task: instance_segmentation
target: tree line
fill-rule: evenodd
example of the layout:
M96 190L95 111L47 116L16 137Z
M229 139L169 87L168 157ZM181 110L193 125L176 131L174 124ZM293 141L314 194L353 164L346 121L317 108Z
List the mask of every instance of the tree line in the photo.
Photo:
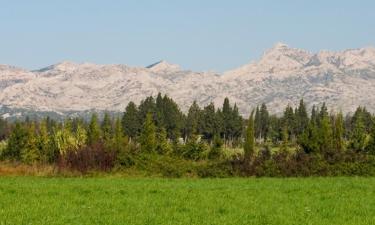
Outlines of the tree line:
M131 101L126 107L122 116L115 116L105 113L102 119L94 112L88 122L82 118L67 118L62 123L48 118L37 121L27 119L13 122L0 118L0 159L28 163L41 163L57 165L61 167L83 171L100 169L109 170L117 166L131 167L137 164L137 160L147 155L167 157L172 163L181 159L193 162L202 161L209 165L219 162L221 168L224 164L228 174L269 175L283 173L287 170L293 175L300 173L296 169L284 168L288 164L296 165L301 170L306 169L302 162L312 167L312 163L325 162L328 166L336 164L349 163L370 162L375 154L375 129L374 116L363 107L358 107L354 114L344 115L340 112L329 112L326 105L314 106L308 111L305 102L301 99L297 107L286 106L282 115L271 114L264 103L253 110L248 118L243 118L240 114L237 106L230 103L229 99L225 98L222 107L216 108L213 103L201 107L194 101L187 112L183 113L173 99L160 93L155 97L149 96L137 105Z

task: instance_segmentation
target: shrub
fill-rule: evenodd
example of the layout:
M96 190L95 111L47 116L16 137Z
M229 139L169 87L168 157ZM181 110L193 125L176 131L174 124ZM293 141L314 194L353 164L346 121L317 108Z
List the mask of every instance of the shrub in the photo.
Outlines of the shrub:
M115 163L116 155L114 151L106 151L102 143L99 142L89 146L85 146L81 148L76 151L69 151L64 155L60 155L59 163L58 165L60 169L66 168L78 171L84 173L97 170L102 171L108 171L112 169Z

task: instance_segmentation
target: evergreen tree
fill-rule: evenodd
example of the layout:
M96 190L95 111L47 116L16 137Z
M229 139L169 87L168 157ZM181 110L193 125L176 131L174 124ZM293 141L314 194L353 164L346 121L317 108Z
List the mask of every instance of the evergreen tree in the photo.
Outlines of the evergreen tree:
M302 134L298 140L299 145L301 146L305 153L315 153L319 152L320 148L319 139L319 132L317 126L317 124L313 121L315 120L311 120L308 126Z
M137 107L133 102L129 102L129 103L126 108L122 118L122 128L124 132L124 134L131 138L135 138L138 136L141 129L141 124Z
M163 127L165 127L165 102L160 92L159 92L156 98L156 105L155 103L156 112L155 125L160 128Z
M295 135L294 136L295 124L295 116L293 108L289 105L288 104L284 112L283 121L283 125L286 126L287 126L288 134L289 139L292 140L292 139Z
M144 152L154 152L156 147L157 142L156 137L156 129L155 125L153 121L153 117L151 113L148 113L142 129L140 138L141 150Z
M139 104L138 111L140 121L145 121L146 118L148 114L150 114L152 115L152 119L155 120L157 119L156 110L157 112L155 100L151 95L150 97L148 97Z
M118 153L122 152L125 150L127 143L127 139L123 134L122 125L122 121L119 119L121 118L116 118L115 122L114 133L112 139L112 150Z
M172 151L172 147L168 140L167 135L167 133L165 129L163 128L161 128L157 135L157 142L156 151L160 154L170 154Z
M50 159L52 158L50 158L52 154L50 152L50 142L47 124L47 122L46 120L42 120L39 127L39 132L37 138L37 144L36 144L41 157L41 161L45 163L47 162L51 162Z
M40 159L40 155L37 148L37 139L35 135L35 124L34 122L30 122L30 123L26 129L27 139L26 144L22 150L21 151L21 160L25 163L32 163L36 162Z
M250 161L252 156L253 156L255 150L254 129L254 125L253 112L252 112L248 120L248 124L246 129L246 133L244 147L245 160L246 160Z
M233 132L233 115L232 108L229 102L229 99L225 97L221 113L222 121L223 122L222 127L223 134L224 138L224 142L226 142L227 139L230 139Z
M163 108L162 112L163 120L162 127L166 129L168 138L173 139L171 140L176 141L179 136L180 138L182 127L182 125L183 115L178 106L172 99L165 95L162 100L163 102ZM161 128L160 125L159 128Z
M356 120L352 131L351 132L349 147L351 149L357 151L363 151L365 146L366 136L365 128L362 117L360 115Z
M334 117L334 124L333 137L334 147L337 152L339 152L343 150L344 148L344 133L345 133L344 129L344 125L343 116L341 112Z
M188 111L186 122L186 134L189 139L192 135L196 135L198 132L198 125L200 118L201 114L201 110L196 101L194 101L192 105L190 107Z
M265 103L263 103L260 108L260 136L265 140L267 139L267 135L269 130L269 113L268 111Z
M333 138L332 131L332 127L328 116L323 114L321 120L319 128L319 140L320 152L325 153L332 151L333 147L333 141L332 143Z
M112 123L111 118L108 112L105 112L103 120L101 126L102 136L105 143L109 143L111 141L112 137Z
M91 117L91 119L89 125L87 135L88 133L88 138L87 140L89 145L95 144L96 143L100 141L101 135L100 128L98 122L98 117L96 113L93 113Z
M5 158L15 160L21 160L21 154L26 147L28 143L28 132L26 128L19 122L17 121L15 125L10 134L10 135L7 146L3 154Z
M255 138L260 139L262 138L261 133L261 119L259 107L258 105L255 110L254 121L254 132Z
M323 119L324 118L329 116L327 107L326 106L325 102L324 101L320 109L318 117L318 122L320 123Z
M301 99L299 105L298 110L297 108L296 119L297 125L296 129L296 133L297 135L301 135L307 127L309 122L308 114L307 113L306 106L303 100L304 99Z
M241 138L243 129L243 121L242 117L239 113L239 110L236 104L235 104L233 108L233 133L232 135L233 137L238 139Z
M202 117L200 117L199 128L200 131L203 135L206 140L212 140L213 136L220 133L219 125L218 120L219 122L218 116L216 113L214 104L212 103L203 108Z

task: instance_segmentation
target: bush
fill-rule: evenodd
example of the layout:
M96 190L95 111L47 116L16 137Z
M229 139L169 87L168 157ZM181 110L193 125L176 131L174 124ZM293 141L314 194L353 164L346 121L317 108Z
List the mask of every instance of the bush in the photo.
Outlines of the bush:
M204 142L199 140L196 138L191 138L185 145L182 149L182 156L187 159L190 159L195 161L207 158L208 154L210 150L208 145Z
M116 158L115 152L111 151L106 151L102 143L97 143L92 145L83 147L75 151L69 151L64 155L60 155L60 157L58 165L60 169L68 168L69 169L78 171L84 173L91 171L97 171L95 170L103 171L107 171L111 170L114 166Z

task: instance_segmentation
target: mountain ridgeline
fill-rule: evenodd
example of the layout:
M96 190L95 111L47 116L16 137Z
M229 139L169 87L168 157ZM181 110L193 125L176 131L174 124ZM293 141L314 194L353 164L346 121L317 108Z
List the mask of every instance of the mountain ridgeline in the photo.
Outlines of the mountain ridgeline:
M196 72L182 69L177 65L162 61L146 67L131 67L124 65L100 65L88 63L81 64L70 62L64 62L38 70L30 71L10 66L0 66L0 102L2 106L0 113L5 117L17 117L34 112L52 112L61 116L90 111L122 111L131 100L137 104L148 96L156 96L159 92L170 95L186 113L193 100L202 107L212 102L217 107L221 105L225 97L236 103L240 114L248 116L251 109L265 102L272 113L281 113L285 104L295 107L300 99L304 99L309 109L324 102L334 111L354 112L358 105L365 106L370 111L375 112L375 48L370 47L366 48L347 50L339 52L323 51L312 53L299 49L291 48L284 44L279 43L264 53L260 60L248 64L236 69L219 74L212 72Z

